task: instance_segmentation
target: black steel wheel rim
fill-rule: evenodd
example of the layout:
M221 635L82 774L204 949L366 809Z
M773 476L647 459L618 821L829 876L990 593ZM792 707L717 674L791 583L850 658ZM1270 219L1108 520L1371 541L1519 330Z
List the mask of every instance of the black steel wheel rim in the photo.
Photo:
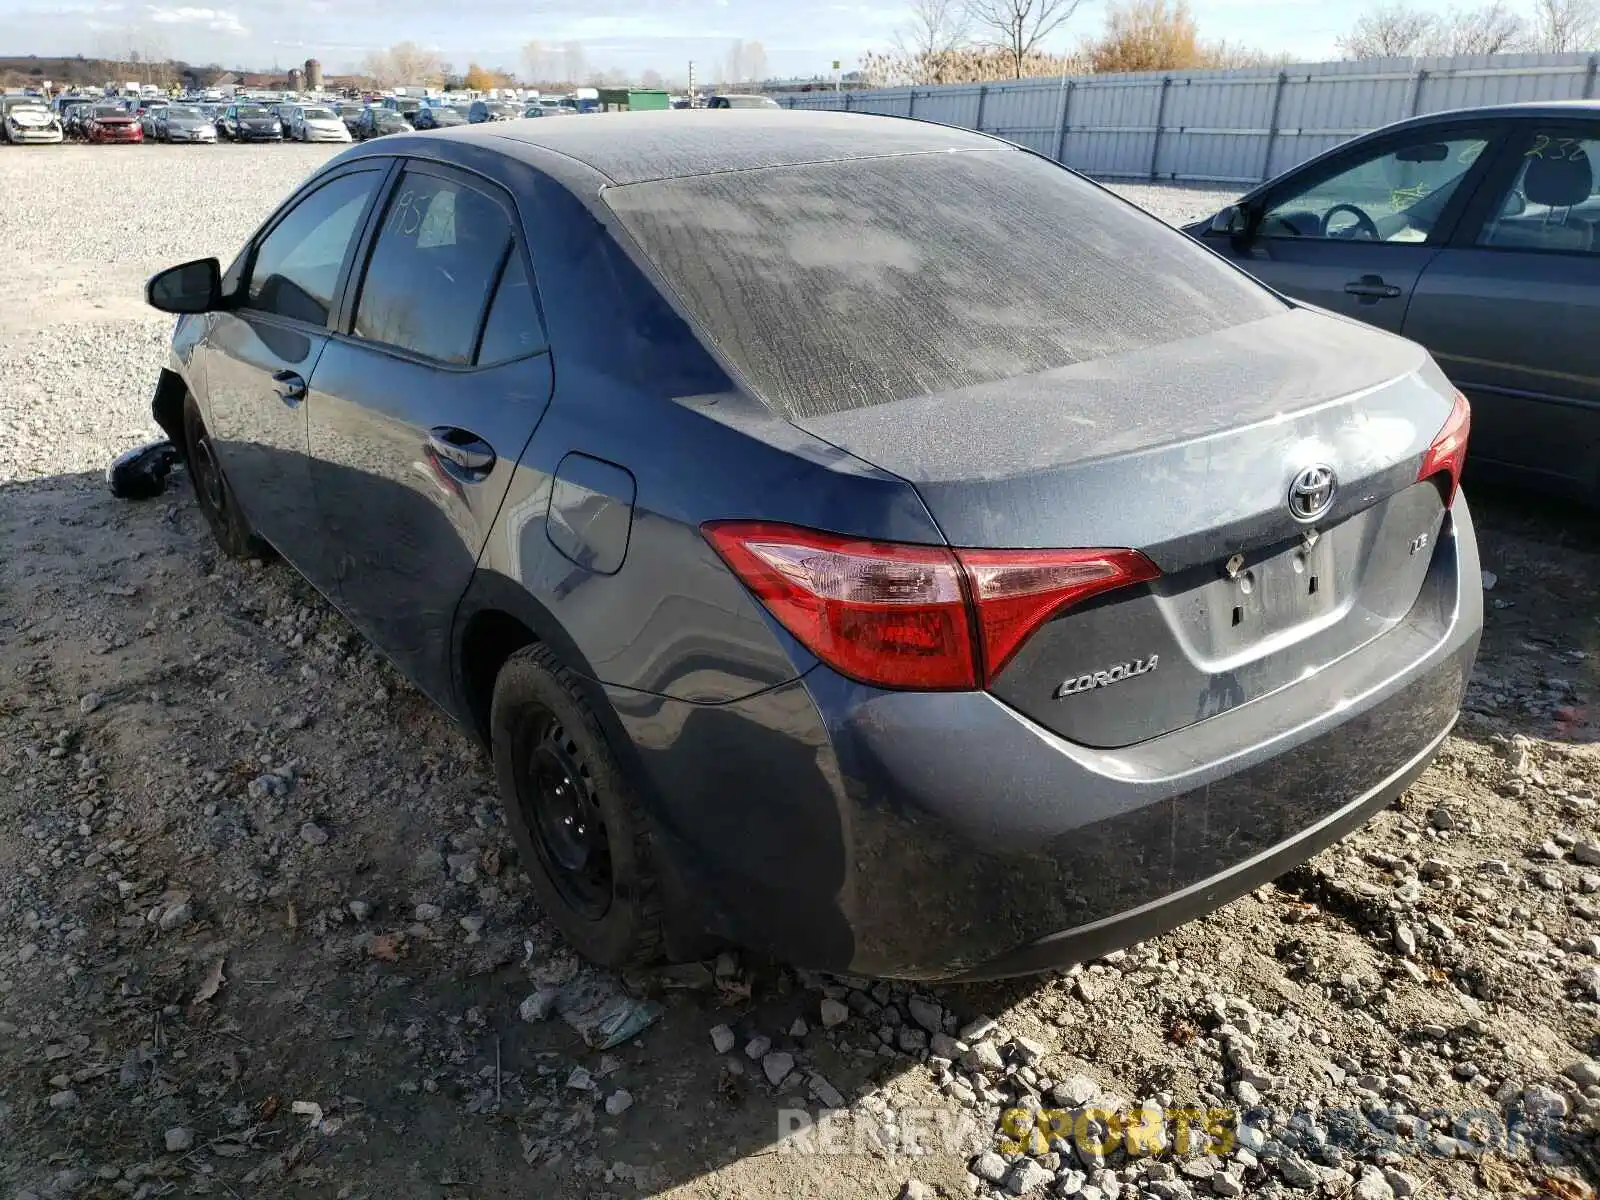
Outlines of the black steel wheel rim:
M612 865L606 828L593 781L576 743L553 714L541 714L534 723L527 742L519 787L519 801L528 828L551 881L574 911L591 920L600 920L609 909L613 888Z
M194 470L201 495L209 506L219 514L225 512L226 500L220 468L216 461L209 437L203 436L196 441Z

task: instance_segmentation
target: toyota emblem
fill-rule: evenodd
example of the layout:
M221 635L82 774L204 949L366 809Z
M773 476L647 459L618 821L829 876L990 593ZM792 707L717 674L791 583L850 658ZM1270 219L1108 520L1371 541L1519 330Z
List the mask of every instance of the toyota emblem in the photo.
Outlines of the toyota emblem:
M1331 507L1336 488L1336 477L1332 468L1322 463L1305 468L1295 476L1288 493L1288 507L1295 520L1310 522L1320 517Z

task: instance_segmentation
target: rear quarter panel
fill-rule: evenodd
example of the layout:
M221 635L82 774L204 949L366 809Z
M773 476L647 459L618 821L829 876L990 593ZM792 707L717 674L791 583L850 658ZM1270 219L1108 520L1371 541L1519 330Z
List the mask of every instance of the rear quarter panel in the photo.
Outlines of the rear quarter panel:
M714 518L767 518L909 541L938 543L939 533L910 486L800 432L741 393L591 210L562 184L534 172L518 195L549 331L556 383L552 403L522 460L485 551L482 570L515 582L537 599L568 634L594 678L611 685L699 702L722 703L782 683L809 669L815 660L780 629L717 557L698 529ZM560 552L549 535L551 495L559 465L573 453L619 468L634 480L633 497L609 496L609 506L630 505L630 525L621 566L598 571Z

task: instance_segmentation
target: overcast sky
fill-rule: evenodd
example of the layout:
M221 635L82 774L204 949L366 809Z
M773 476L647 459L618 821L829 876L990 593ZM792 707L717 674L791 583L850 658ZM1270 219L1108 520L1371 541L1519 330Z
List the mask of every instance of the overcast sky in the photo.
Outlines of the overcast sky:
M887 46L906 16L900 4L793 0L485 0L408 3L404 0L242 0L222 6L224 0L202 0L192 5L105 0L0 0L0 54L104 54L132 28L179 59L264 70L317 56L330 74L354 68L369 50L406 38L428 46L459 71L472 62L520 71L520 49L530 38L553 44L581 41L588 69L656 70L680 78L692 58L702 79L708 65L724 61L734 39L760 41L772 76L827 74L834 58L852 68L863 51ZM1334 40L1372 0L1190 0L1203 35L1310 60L1334 57ZM1104 0L1086 0L1051 48L1063 48L1101 27Z

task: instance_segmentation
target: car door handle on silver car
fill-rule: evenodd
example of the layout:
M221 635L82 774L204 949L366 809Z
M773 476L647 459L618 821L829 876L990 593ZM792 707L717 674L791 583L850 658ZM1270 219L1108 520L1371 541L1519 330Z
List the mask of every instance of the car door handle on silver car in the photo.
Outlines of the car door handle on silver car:
M496 455L492 447L476 434L454 427L435 427L428 432L427 450L430 456L453 477L463 482L479 482L488 477L496 461Z
M1369 274L1347 283L1344 287L1344 292L1350 295L1373 300L1385 298L1398 298L1401 294L1401 288L1387 284L1379 275Z
M305 398L307 391L306 381L293 370L283 370L277 372L272 376L276 393L285 404L292 406L297 404Z

